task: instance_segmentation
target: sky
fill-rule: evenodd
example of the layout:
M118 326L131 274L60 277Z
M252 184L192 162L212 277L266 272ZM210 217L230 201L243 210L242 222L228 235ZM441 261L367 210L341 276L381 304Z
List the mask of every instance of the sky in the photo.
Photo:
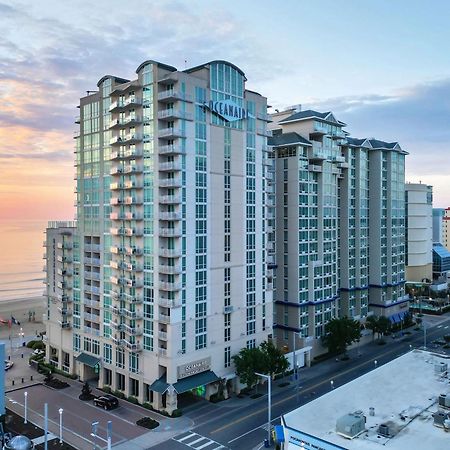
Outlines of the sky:
M434 185L434 203L436 207L450 206L450 60L449 56L450 30L450 2L443 0L284 0L158 0L88 0L62 2L58 0L0 0L0 219L40 219L49 220L72 219L74 215L74 173L73 160L76 107L86 90L96 89L97 82L105 73L132 79L139 64L149 58L183 69L215 59L225 59L239 66L248 78L247 87L266 96L273 107L279 109L295 104L324 111L332 110L337 118L348 124L347 130L355 137L374 137L387 141L398 141L407 152L406 181L427 183Z

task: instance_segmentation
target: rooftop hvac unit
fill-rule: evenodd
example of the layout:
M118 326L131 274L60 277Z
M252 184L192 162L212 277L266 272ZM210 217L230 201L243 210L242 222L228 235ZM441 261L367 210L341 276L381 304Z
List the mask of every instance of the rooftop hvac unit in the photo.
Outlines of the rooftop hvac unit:
M441 411L439 411L433 414L434 423L433 424L438 427L443 428L446 421L447 419L448 421L450 417L449 414Z
M391 436L390 431L389 425L387 424L380 424L379 429L378 427L378 432L381 436L385 437L389 437Z
M436 363L434 367L435 369L435 373L441 374L447 372L448 368L448 367L447 363L441 362L440 363Z
M449 408L450 408L450 396L449 396L445 394L440 394L442 395L439 395L438 403L440 407Z
M352 439L360 433L365 430L365 418L362 411L358 411L352 414L348 414L337 419L336 426L336 432L341 435L347 438Z

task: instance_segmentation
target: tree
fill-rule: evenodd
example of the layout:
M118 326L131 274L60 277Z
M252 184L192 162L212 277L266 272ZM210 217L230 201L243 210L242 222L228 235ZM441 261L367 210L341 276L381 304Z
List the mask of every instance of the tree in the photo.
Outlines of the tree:
M345 317L341 318L335 318L330 320L325 327L325 334L322 338L323 345L327 347L330 353L337 354L345 353L349 345L359 340L361 336L360 326L359 322Z
M380 316L377 321L378 327L378 332L379 332L381 336L383 336L391 329L392 325L390 320L385 316Z
M288 361L283 352L279 349L270 341L266 341L260 344L260 350L264 353L267 365L264 373L268 373L272 375L283 373L288 369L289 365Z
M263 373L267 373L267 358L264 352L259 348L244 348L240 350L240 352L232 357L236 369L236 373L242 382L246 384L249 389L256 385L259 379L255 372Z
M379 332L378 331L378 321L377 317L372 315L367 317L365 325L366 328L372 331L372 336L374 341L375 333Z

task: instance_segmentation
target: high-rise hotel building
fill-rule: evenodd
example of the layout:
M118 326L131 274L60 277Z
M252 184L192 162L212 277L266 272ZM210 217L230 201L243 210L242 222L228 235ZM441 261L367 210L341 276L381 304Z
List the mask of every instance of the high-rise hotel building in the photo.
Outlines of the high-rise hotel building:
M296 347L312 345L314 350L319 349L319 339L323 336L326 324L331 318L347 316L363 322L368 314L384 315L397 318L407 306L407 298L404 293L405 236L404 187L404 152L397 143L387 143L372 139L353 139L343 129L346 125L329 112L302 111L295 107L272 115L273 136L269 141L275 150L277 194L277 272L275 289L277 341L280 346Z
M245 88L246 77L239 68L225 61L215 61L183 71L155 61L146 61L136 69L137 78L132 81L108 75L98 81L98 91L80 99L79 133L76 137L76 168L77 228L71 230L71 276L69 282L54 289L48 283L49 311L47 341L49 358L61 369L77 374L84 380L98 377L99 386L106 386L170 412L177 408L177 395L192 389L207 397L217 389L218 381L234 378L231 357L244 347L257 346L272 334L272 272L275 265L274 226L274 159L269 157L266 98ZM52 257L48 255L47 272L51 271ZM66 312L63 320L59 309Z

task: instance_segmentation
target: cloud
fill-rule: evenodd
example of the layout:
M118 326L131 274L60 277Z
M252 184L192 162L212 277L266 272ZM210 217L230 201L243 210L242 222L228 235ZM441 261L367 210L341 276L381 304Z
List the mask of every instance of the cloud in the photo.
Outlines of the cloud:
M305 109L309 107L323 111L330 110L341 120L348 124L347 129L354 137L373 137L390 142L398 141L403 149L409 152L406 161L406 180L417 182L420 180L434 185L435 198L438 203L447 207L450 203L450 194L447 189L450 184L450 172L447 167L450 154L450 77L430 83L407 87L388 96L366 95L368 96L332 98L314 102L304 106Z

